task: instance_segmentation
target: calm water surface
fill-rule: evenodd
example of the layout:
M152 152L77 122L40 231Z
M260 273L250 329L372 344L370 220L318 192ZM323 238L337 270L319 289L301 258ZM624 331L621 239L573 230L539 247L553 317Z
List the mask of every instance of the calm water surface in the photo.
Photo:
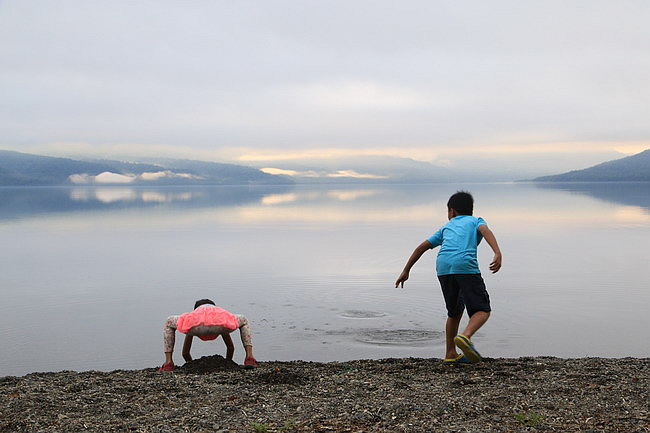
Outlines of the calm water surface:
M650 189L648 184L586 184L541 186L530 184L471 184L463 185L127 188L0 188L0 376L20 375L35 371L139 369L162 364L162 326L167 315L190 311L196 299L208 297L233 312L245 314L252 322L255 349L258 360L339 360L411 356L436 357L443 356L445 309L435 273L435 251L427 253L414 268L404 289L394 289L394 282L413 249L446 222L446 199L458 189L467 189L476 196L475 214L484 218L496 235L504 254L504 267L495 276L486 271L492 251L482 242L478 256L493 306L493 317L475 338L479 350L488 357L543 355L566 357L598 356L611 357L650 357L650 339L644 337L649 326L650 284L647 245L650 235ZM222 341L194 343L193 356L225 352ZM236 338L235 359L241 363L244 353ZM182 337L175 350L175 360L180 364Z

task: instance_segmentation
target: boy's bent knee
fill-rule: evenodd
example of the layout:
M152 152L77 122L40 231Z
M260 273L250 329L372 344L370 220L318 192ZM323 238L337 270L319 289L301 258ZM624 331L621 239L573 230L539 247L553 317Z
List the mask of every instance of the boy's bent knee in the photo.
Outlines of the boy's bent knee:
M477 314L484 315L487 317L489 317L491 313L491 310L489 309L484 309L482 310L477 310L470 312L468 310L468 315L470 318L470 319L475 315Z

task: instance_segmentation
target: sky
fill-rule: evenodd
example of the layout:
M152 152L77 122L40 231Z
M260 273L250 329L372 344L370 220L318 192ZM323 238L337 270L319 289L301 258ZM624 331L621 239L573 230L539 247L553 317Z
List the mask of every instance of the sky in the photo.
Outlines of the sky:
M200 1L0 0L0 148L59 156L132 157L160 156L183 157L281 168L287 162L383 155L410 158L450 167L490 165L494 168L528 164L541 175L583 167L650 148L650 3L645 0L633 1L436 1L335 0L331 1Z

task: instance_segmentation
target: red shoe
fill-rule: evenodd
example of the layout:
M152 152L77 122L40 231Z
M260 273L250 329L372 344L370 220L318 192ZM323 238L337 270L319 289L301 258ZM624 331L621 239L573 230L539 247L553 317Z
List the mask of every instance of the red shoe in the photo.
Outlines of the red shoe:
M255 358L251 357L246 357L244 363L244 368L249 369L257 368L259 366L258 365Z
M175 367L176 366L172 363L164 363L161 368L158 369L158 371L173 371Z

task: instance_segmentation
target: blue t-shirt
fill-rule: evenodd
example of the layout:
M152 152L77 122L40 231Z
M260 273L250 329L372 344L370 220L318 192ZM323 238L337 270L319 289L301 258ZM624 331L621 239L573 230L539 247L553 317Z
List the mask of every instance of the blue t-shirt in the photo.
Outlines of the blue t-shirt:
M462 274L475 274L480 273L477 257L477 247L483 237L477 228L486 223L482 218L466 215L462 215L453 218L433 235L427 239L431 244L432 248L441 245L437 258L436 265L437 275Z

